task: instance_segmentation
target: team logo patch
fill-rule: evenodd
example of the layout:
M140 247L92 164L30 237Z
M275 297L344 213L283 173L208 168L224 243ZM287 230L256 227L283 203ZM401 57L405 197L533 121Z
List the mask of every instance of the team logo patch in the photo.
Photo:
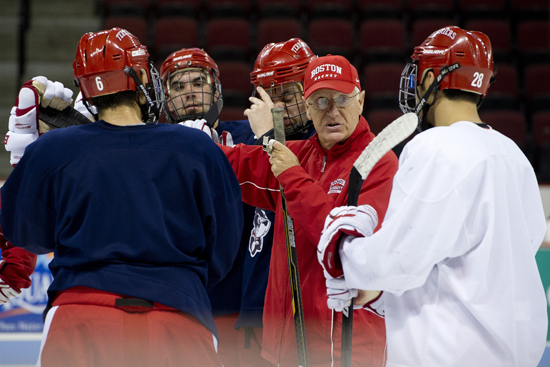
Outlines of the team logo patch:
M344 186L345 186L346 182L345 180L341 179L337 179L330 184L330 188L329 189L328 194L337 193L341 193Z
M265 211L257 208L255 212L254 220L253 222L254 224L249 241L249 250L251 257L254 257L255 255L263 250L264 237L267 235L271 227L271 222L267 216Z

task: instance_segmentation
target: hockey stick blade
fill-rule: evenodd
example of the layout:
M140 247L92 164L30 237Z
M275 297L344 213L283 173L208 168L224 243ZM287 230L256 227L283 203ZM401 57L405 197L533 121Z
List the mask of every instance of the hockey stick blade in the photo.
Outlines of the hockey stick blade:
M357 206L357 200L362 184L366 179L371 170L382 157L398 144L403 141L413 133L418 125L419 119L415 113L411 112L402 116L395 120L383 129L370 143L364 150L354 164L350 176L348 194L348 205Z
M69 106L62 110L58 110L51 107L45 107L39 106L39 119L56 128L64 128L69 126L78 125L82 125L87 124L92 122L89 119L73 108Z
M353 165L349 178L348 191L348 206L357 206L359 194L363 183L372 169L380 159L394 147L412 134L416 129L419 123L418 116L412 112L404 115L395 120L383 129L367 146ZM353 298L349 306L343 309L342 330L341 357L341 367L350 367L351 365L353 318Z
M223 108L223 100L220 98L213 104L205 115L204 118L206 120L206 124L211 128L212 128L219 117Z

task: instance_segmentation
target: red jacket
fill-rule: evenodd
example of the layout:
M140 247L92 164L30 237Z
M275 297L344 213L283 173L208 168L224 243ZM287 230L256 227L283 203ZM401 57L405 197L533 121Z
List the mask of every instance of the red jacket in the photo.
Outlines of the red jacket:
M297 155L301 165L290 168L279 175L278 179L272 174L267 155L260 146L247 146L240 144L233 148L223 147L236 173L242 189L243 199L247 204L275 211L276 215L269 278L264 306L262 356L275 365L294 367L298 365L296 341L292 311L284 225L280 200L279 183L283 188L287 199L288 213L294 219L295 234L306 330L309 365L331 365L331 348L333 348L335 362L340 360L341 326L341 313L337 313L332 327L332 312L327 306L325 279L322 269L317 260L317 245L327 216L332 208L347 204L347 183L353 163L374 137L365 119L361 117L357 128L344 143L335 145L328 151L320 147L317 134L308 140L287 142L288 147ZM365 310L355 310L354 315L353 359L357 366L381 366L384 357L385 339L384 320ZM371 205L377 210L381 224L387 208L394 175L399 164L394 153L390 152L383 157L372 170L362 188L358 203Z

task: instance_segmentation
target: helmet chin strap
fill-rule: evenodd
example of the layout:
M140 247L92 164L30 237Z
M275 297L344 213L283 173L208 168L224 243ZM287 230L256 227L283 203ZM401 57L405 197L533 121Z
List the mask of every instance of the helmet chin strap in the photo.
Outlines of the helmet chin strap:
M422 132L434 126L429 125L426 119L427 114L429 109L434 102L435 104L435 99L441 82L444 77L451 72L461 67L460 63L456 63L449 66L444 66L441 70L439 74L429 87L420 100L415 109L415 112L418 116L421 111L422 113L422 118L420 123L417 128L418 132ZM434 101L431 105L426 101L430 96L433 91L434 93Z
M146 122L150 120L155 116L158 120L159 115L159 111L157 107L151 98L145 87L139 78L135 70L125 65L124 72L130 76L134 81L146 98L149 109L146 109L146 105L140 105L142 112L143 116L147 116Z

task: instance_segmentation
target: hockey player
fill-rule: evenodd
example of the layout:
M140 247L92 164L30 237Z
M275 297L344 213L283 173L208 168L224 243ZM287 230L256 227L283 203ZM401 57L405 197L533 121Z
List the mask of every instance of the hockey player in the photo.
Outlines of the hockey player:
M2 207L0 221L4 234L9 241L34 253L55 252L50 266L54 279L48 291L50 308L47 312L39 362L40 366L222 366L215 349L216 332L205 288L220 281L229 270L237 253L242 220L242 211L238 184L225 157L206 136L194 130L171 125L150 123L158 117L159 95L156 71L149 63L147 50L131 33L119 28L84 35L79 42L73 67L75 79L90 110L97 108L97 122L51 131L28 146L23 157L2 188Z
M327 56L311 60L305 72L304 87L304 99L311 97L311 106L306 106L306 116L312 121L317 133L306 141L288 141L288 148L275 141L271 158L258 146L237 145L233 148L222 147L230 160L240 182L245 202L260 208L275 211L273 246L263 316L262 356L275 366L296 366L298 362L288 272L288 265L279 188L283 187L287 198L288 212L294 221L305 321L309 366L323 366L340 365L341 313L335 313L326 308L326 287L322 269L315 263L316 247L325 218L332 208L343 205L347 199L347 181L353 163L364 148L374 137L361 114L364 100L356 69L342 56ZM354 362L357 366L381 366L384 360L385 334L383 319L367 310L358 310L355 315ZM389 153L374 167L361 192L358 202L374 206L382 218L387 207L393 175L397 168L397 159L393 153ZM254 105L246 112L252 126L267 121L272 125L271 109L274 105L268 93L263 88L257 87L260 98L250 98ZM340 72L321 72L316 79L311 73L322 65L330 65ZM288 123L292 117L287 113Z
M332 277L340 276L331 258L339 255L346 283L350 288L383 290L388 347L388 366L469 366L536 367L544 351L548 325L544 291L534 257L545 235L546 227L537 181L531 164L513 141L483 123L476 108L487 93L493 74L493 61L490 39L482 33L449 26L436 31L414 50L412 61L403 71L400 103L405 112L412 111L423 96L428 100L420 115L431 129L418 135L406 145L400 157L399 169L395 177L388 210L384 220L368 205L334 208L327 219L318 248L320 262ZM334 297L335 303L348 301ZM381 230L373 233L383 220ZM448 72L440 81L436 79Z
M165 112L169 123L180 123L185 126L195 127L207 132L215 141L220 136L225 144L231 145L241 143L253 144L255 140L247 120L233 121L216 121L212 129L206 125L205 115L216 101L222 97L222 89L219 77L219 69L216 63L204 50L197 48L184 48L173 53L164 61L161 67L160 74L166 92L166 101ZM241 365L240 359L240 352L244 347L244 342L239 341L244 338L244 330L235 329L241 303L241 285L243 277L244 258L248 243L248 237L251 231L254 209L247 205L243 204L244 224L239 252L230 271L221 282L207 290L220 340L218 347L218 353L225 367L237 367Z
M275 106L284 108L283 115L286 127L285 132L286 140L306 140L314 135L315 129L312 122L306 115L303 94L303 83L305 71L309 63L317 57L306 43L297 37L287 41L267 44L257 56L251 76L251 83L256 87L263 87L272 100ZM256 208L254 216L252 231L248 232L247 237L248 241L244 264L245 273L243 278L241 307L238 321L236 326L245 330L243 343L251 348L242 350L245 356L241 359L242 367L260 366L263 360L260 356L263 331L262 322L265 294L267 286L272 247L275 212L262 208ZM264 135L273 138L273 123L271 119L258 120L250 127L254 129L256 141L248 144L261 144ZM252 102L257 98L251 97Z

